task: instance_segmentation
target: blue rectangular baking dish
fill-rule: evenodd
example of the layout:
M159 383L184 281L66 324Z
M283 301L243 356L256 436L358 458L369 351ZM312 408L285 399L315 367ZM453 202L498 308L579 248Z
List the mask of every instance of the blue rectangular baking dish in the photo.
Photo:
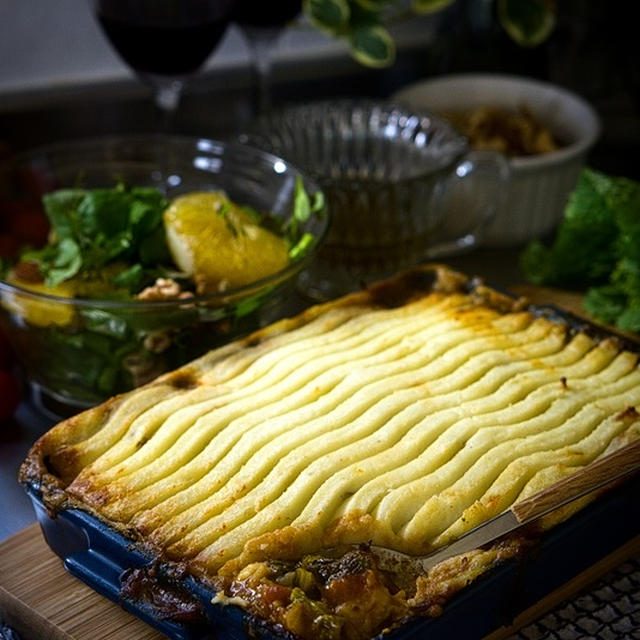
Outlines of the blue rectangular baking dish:
M640 478L634 478L617 487L547 533L524 557L497 567L463 590L448 603L440 617L412 619L383 636L387 640L416 640L424 638L431 640L479 640L511 622L514 617L572 578L632 539L639 531L637 496L640 489ZM191 577L181 580L181 590L199 603L206 619L203 623L177 622L163 618L150 606L138 599L133 600L122 595L122 579L131 569L150 566L154 561L128 539L88 513L78 509L63 510L52 518L44 507L37 487L27 487L46 541L71 574L173 640L245 640L249 639L280 640L292 637L256 619L237 606L210 603L215 593Z
M640 531L637 496L640 489L640 473L597 499L567 520L544 534L539 541L525 556L496 567L457 594L449 601L440 617L411 619L383 636L386 640L481 640L491 633L511 623L516 616L574 577L637 536ZM292 640L291 634L280 629L274 629L237 606L211 603L216 593L192 577L181 578L178 595L194 602L204 617L203 623L178 622L161 616L153 605L124 594L123 579L133 569L155 567L155 560L134 543L90 514L79 509L63 510L52 517L44 506L38 487L26 486L47 543L60 558L68 571L98 592L124 608L172 640ZM601 338L615 336L630 350L639 351L640 344L611 332L552 305L530 305L529 311ZM470 289L479 284L471 282Z

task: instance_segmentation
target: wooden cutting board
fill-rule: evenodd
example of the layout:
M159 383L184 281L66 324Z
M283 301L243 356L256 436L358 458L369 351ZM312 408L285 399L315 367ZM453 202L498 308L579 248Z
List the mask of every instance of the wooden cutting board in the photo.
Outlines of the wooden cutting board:
M163 640L164 636L97 593L67 572L63 567L61 559L50 550L43 537L39 525L34 524L0 544L0 612L6 623L15 628L25 640Z

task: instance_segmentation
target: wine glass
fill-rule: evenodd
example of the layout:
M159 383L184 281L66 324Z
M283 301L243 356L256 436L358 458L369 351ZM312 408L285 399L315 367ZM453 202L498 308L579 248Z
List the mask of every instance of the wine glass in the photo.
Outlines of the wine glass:
M142 80L152 88L156 105L164 117L165 128L168 128L170 119L177 109L186 80L199 69L219 43L230 21L233 0L92 0L95 14L104 32L117 52Z
M232 21L237 25L244 36L249 48L254 79L253 88L254 92L253 101L254 116L271 108L272 53L276 43L286 25L296 18L301 11L302 0L279 0L275 2L266 2L262 0L236 0L232 13Z

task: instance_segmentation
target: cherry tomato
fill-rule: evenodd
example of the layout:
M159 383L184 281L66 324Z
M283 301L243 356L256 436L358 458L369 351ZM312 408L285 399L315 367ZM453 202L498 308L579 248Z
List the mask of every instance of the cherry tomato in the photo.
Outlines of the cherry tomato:
M18 382L6 371L0 369L0 423L9 420L13 415L19 403L20 397L20 392Z

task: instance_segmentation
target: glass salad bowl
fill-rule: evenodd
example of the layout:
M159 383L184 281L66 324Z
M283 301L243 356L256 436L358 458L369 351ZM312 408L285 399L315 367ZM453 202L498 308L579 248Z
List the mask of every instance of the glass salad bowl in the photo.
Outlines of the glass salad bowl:
M0 168L0 328L13 346L37 405L58 417L71 414L144 383L199 356L209 350L248 333L284 314L299 276L313 258L330 225L320 189L286 161L248 146L198 138L142 136L125 136L62 142L19 155ZM94 222L90 203L80 206L72 219L61 222L59 208L44 215L39 209L43 202L66 189L88 191L97 190L139 189L161 199L165 205L186 194L221 192L255 219L257 225L286 242L285 262L265 275L260 271L263 255L257 259L257 279L231 284L222 281L211 287L170 293L186 277L176 265L145 288L146 294L123 295L121 289L77 287L68 295L65 281L51 288L39 278L29 281L29 245L37 245L48 237L48 244L57 242L57 254L45 256L49 269L46 278L63 279L65 269L74 268L74 252L95 258L95 247L121 247L132 240L108 228L121 223L121 211L115 208L106 222ZM103 226L90 240L75 239L70 255L61 240L70 225ZM218 210L233 236L246 235L245 226L237 229L230 223L227 207ZM198 248L209 256L226 251L232 241ZM103 287L114 265L96 269ZM140 265L119 266L119 277L129 277ZM144 208L131 210L131 217L140 225L146 214Z

